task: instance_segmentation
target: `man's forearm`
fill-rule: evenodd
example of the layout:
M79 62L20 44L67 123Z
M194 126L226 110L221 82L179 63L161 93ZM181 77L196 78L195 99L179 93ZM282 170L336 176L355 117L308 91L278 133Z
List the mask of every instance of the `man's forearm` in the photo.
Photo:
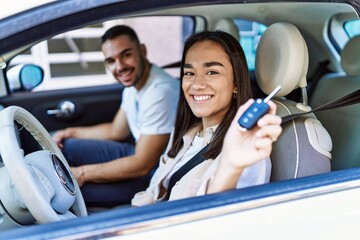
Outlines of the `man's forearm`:
M113 140L114 137L112 136L111 125L110 123L104 123L98 125L86 127L72 127L64 129L66 138L91 139L104 140Z
M169 139L170 134L162 134L160 135L141 135L139 140L136 145L135 150L135 154L133 155L117 159L104 163L88 165L84 165L84 177L86 182L109 182L120 181L140 177L148 174L151 169L155 166L164 150L166 146Z
M99 183L110 182L122 181L128 179L140 177L146 175L152 168L146 164L140 164L134 155L130 156L113 160L109 162L96 164L84 165L82 170L83 172L83 180L86 182L95 182Z

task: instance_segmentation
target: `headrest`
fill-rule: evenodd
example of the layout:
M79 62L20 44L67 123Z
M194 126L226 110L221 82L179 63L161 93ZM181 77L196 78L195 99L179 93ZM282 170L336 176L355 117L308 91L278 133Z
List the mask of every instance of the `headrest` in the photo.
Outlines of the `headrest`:
M342 51L341 56L341 65L343 69L346 73L347 75L356 76L360 76L360 35L356 36L349 40Z
M280 85L281 89L275 96L285 96L298 87L305 88L307 84L306 75L307 75L309 59L307 46L299 30L293 24L280 22L282 23L276 23L269 26L262 36L257 47L255 68L258 85L265 94L269 94L276 86Z
M226 18L222 18L224 19L220 19L215 25L214 30L217 31L222 31L230 34L234 37L239 41L240 41L240 36L238 27L236 25L232 19Z

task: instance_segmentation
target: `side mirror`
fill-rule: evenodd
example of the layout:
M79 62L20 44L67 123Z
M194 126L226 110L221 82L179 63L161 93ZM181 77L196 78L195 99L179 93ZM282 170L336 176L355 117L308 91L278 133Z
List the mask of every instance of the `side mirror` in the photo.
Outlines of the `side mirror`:
M16 91L29 91L40 85L43 81L44 77L44 72L42 68L40 66L32 64L22 64L15 66L8 70L6 74L8 81L10 90L13 92Z

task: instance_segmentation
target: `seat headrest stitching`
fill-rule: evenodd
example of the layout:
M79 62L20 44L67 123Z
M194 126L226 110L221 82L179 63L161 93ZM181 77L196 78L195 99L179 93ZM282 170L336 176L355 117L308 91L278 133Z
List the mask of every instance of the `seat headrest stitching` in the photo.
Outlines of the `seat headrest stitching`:
M300 153L299 154L300 149L299 144L298 134L296 129L295 120L291 120L292 124L292 126L294 130L296 145L296 165L294 173L294 178L297 178L299 169ZM282 106L288 113L289 114L291 114L291 112L289 108L281 102L276 100L274 100L272 101Z
M300 154L299 151L300 150L299 147L299 142L298 135L296 127L295 122L296 121L292 120L292 124L294 129L295 138L296 142L296 165L294 174L294 178L297 178L299 169Z

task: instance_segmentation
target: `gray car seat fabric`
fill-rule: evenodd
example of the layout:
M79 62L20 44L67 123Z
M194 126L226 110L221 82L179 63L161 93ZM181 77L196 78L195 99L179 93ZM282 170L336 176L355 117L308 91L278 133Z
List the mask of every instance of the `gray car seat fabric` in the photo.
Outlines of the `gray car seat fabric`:
M360 105L359 104L317 113L319 119L329 132L333 140L334 147L332 152L333 156L332 165L332 169L336 170L360 166ZM341 65L344 71L340 73L332 73L326 75L320 79L312 97L310 102L313 107L317 107L330 101L346 95L357 89L360 89L360 35L351 39L345 46L341 54Z
M296 113L306 112L312 109L307 104L306 86L307 84L306 76L308 69L308 52L306 44L300 32L294 25L287 23L276 23L268 27L268 28L262 36L258 45L256 56L256 75L259 86L264 93L269 94L278 84L283 88L278 92L274 101L277 105L277 114L281 116L285 116ZM282 125L283 131L278 140L273 145L273 150L271 155L272 167L271 181L277 181L313 175L331 171L330 165L332 142L329 134L314 114L307 114L296 119L290 121ZM303 99L302 103L286 100L285 96L297 88L302 88Z

